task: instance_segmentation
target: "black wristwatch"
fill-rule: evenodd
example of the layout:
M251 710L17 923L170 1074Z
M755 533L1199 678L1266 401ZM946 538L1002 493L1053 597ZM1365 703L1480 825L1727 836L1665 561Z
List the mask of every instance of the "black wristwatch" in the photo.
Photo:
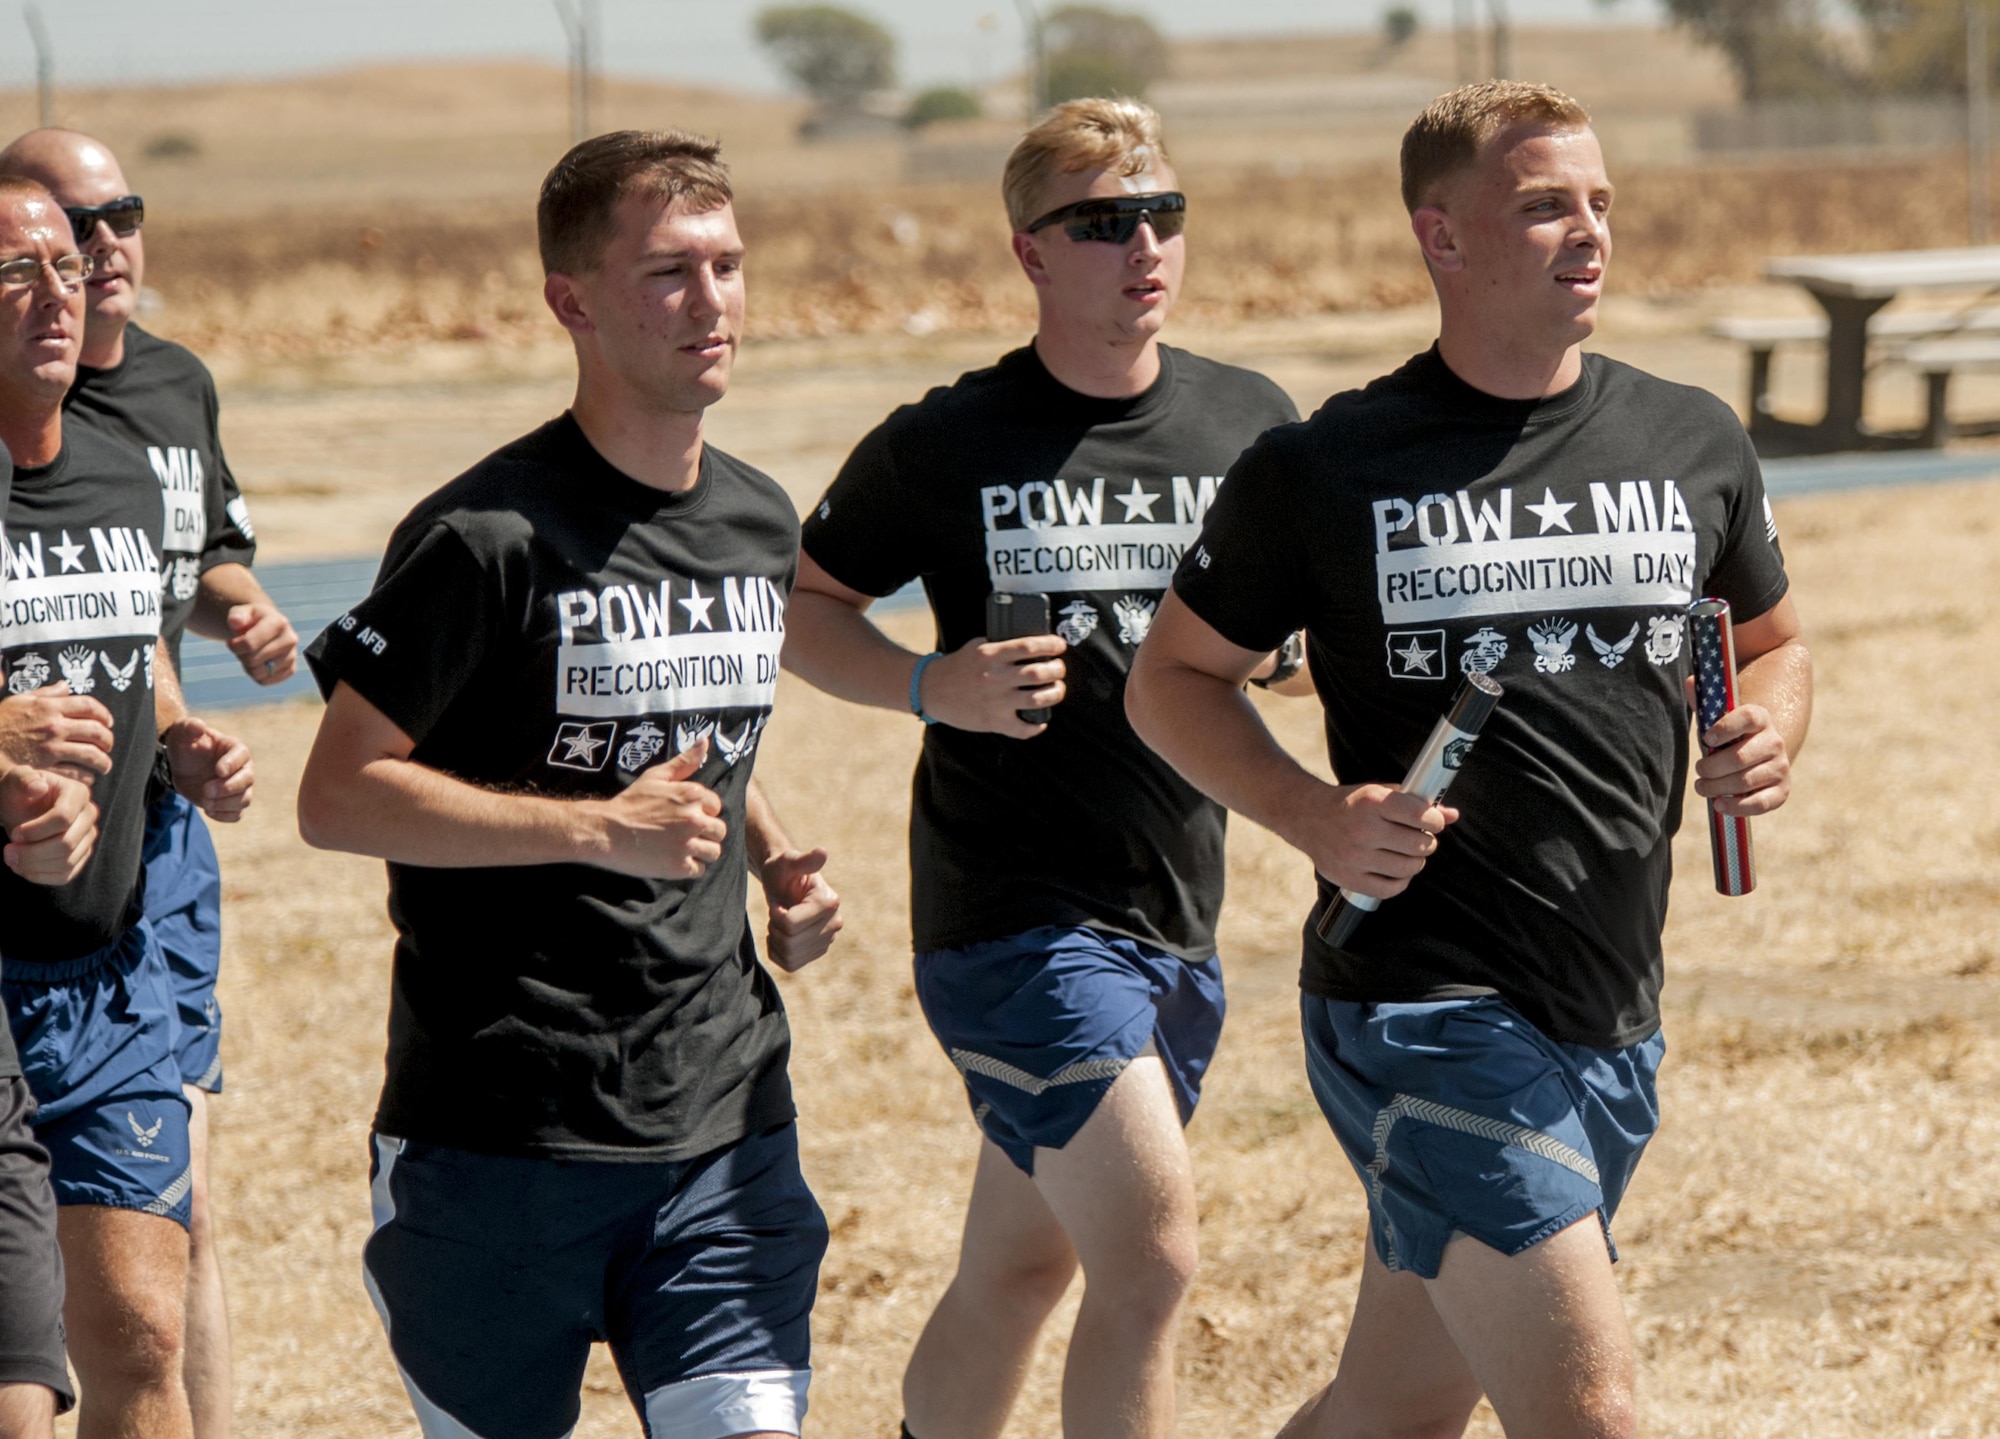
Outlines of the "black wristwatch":
M1291 679L1301 670L1305 661L1305 646L1303 630L1290 635L1278 649L1275 668L1270 675L1260 678L1253 678L1248 682L1266 690L1273 685Z

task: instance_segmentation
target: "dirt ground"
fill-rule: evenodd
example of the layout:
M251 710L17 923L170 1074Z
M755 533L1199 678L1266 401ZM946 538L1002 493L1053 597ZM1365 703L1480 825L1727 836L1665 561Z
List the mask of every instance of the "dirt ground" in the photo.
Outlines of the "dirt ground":
M1793 807L1756 827L1762 888L1744 901L1714 896L1699 825L1683 835L1668 947L1666 1121L1620 1216L1621 1278L1639 1343L1646 1433L1712 1436L2000 1436L2000 800L2000 735L1988 718L2000 704L2000 485L1973 483L1784 501L1777 513L1819 669L1819 712ZM415 1434L357 1270L368 1223L365 1135L380 1076L390 939L379 864L304 850L291 808L316 709L288 704L232 714L259 754L258 804L244 825L217 828L226 882L227 1093L215 1106L215 1180L237 1339L239 1433L252 1436ZM918 728L905 717L841 706L786 679L759 772L798 836L830 846L850 925L834 955L782 985L792 1014L807 1172L835 1228L817 1314L812 1432L822 1439L879 1439L895 1430L900 1368L949 1272L976 1142L956 1076L923 1027L909 979L903 829ZM1265 1434L1332 1371L1355 1289L1364 1216L1360 1193L1310 1100L1296 1036L1296 931L1311 891L1306 865L1267 834L1245 824L1233 832L1223 946L1231 993L1230 1023L1192 1137L1200 1183L1203 1262L1180 1337L1184 1435ZM568 363L555 348L502 354L463 347L305 369L224 371L226 434L271 559L369 550L420 493L564 404ZM851 443L890 407L1002 348L1001 337L766 342L751 346L712 433L810 503ZM1431 318L1418 310L1177 336L1195 348L1267 368L1308 408L1423 343ZM1735 361L1680 310L1636 303L1613 309L1604 341L1613 354L1735 394ZM1052 1327L1010 1435L1054 1439L1066 1309ZM590 1369L580 1436L631 1435L638 1429L602 1352ZM1271 701L1270 718L1297 754L1319 756L1315 705ZM903 638L923 642L922 620L904 615Z

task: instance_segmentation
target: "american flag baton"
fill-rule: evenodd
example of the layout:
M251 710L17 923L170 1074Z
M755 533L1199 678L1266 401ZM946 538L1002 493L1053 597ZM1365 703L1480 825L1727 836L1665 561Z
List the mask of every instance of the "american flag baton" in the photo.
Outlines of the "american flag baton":
M1480 732L1502 696L1504 687L1484 673L1468 673L1447 714L1439 719L1399 788L1405 793L1420 795L1433 804L1442 797L1470 754ZM1362 919L1380 905L1380 899L1343 888L1320 918L1315 931L1321 939L1338 948L1350 938Z
M1695 694L1699 731L1704 733L1737 706L1736 671L1730 606L1726 601L1704 597L1689 607L1688 616L1695 663ZM1748 818L1721 814L1712 799L1708 801L1709 828L1716 890L1726 896L1743 896L1756 887Z

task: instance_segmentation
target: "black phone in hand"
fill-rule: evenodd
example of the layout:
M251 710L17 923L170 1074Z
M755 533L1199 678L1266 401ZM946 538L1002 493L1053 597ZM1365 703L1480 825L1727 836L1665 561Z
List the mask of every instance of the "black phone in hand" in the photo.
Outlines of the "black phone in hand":
M1044 593L1018 593L1012 594L993 592L988 595L986 603L986 638L992 642L1053 633L1050 597ZM1018 717L1026 724L1039 725L1050 722L1052 711L1049 707L1017 710Z

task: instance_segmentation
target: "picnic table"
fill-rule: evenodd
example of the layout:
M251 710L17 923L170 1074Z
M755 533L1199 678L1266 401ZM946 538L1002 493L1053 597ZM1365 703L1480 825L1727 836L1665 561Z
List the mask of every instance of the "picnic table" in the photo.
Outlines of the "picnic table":
M1784 258L1767 262L1765 276L1803 286L1825 312L1825 407L1820 421L1810 424L1783 421L1761 410L1752 412L1751 433L1761 451L1772 454L1807 454L1846 450L1912 447L1936 442L1943 426L1942 414L1933 416L1923 429L1906 433L1871 432L1862 424L1871 334L1886 332L1874 316L1898 296L1929 291L1970 290L1987 299L2000 288L2000 246ZM1940 313L1932 324L1927 317L1896 315L1909 323L1891 328L1915 335L1949 336L1975 331L1991 334L1985 323L1968 323L1968 317L1987 318L1989 310ZM1952 354L1959 366L1969 368L1985 363L1963 342ZM1942 384L1932 386L1937 405L1942 406ZM1995 344L1990 357L2000 363L2000 344Z

